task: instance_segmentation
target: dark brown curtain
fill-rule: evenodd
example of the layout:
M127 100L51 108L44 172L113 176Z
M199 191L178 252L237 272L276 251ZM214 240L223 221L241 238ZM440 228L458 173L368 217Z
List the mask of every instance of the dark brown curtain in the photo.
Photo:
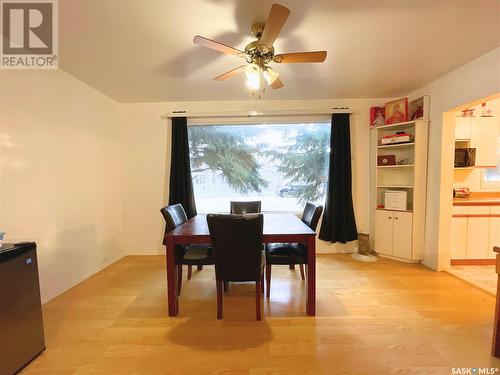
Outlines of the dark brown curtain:
M330 149L330 161L326 202L319 238L326 241L346 243L357 239L357 230L353 207L352 192L351 148L350 145L350 118L349 114L332 114Z
M194 195L190 164L189 143L188 136L187 121L187 117L174 117L172 120L172 137L171 160L169 192L169 205L180 203L186 212L189 219L197 215Z

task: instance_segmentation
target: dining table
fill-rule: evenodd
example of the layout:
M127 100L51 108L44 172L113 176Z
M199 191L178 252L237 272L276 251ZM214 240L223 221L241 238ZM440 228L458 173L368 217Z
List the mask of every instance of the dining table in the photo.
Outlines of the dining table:
M316 258L315 241L316 233L303 222L294 213L263 213L264 222L263 227L263 243L302 243L306 245L307 251L306 278L307 285L306 312L307 316L315 316L316 310ZM211 243L206 214L198 214L165 235L166 257L167 287L168 312L169 316L177 316L179 312L179 306L177 282L177 268L175 262L174 252L176 245L195 244L209 244Z

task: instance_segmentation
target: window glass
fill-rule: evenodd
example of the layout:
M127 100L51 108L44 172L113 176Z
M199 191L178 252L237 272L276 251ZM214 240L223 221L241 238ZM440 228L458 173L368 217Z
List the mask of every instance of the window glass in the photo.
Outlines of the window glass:
M262 211L278 211L301 212L306 202L324 203L329 162L330 123L217 125L195 125L189 127L189 135L191 166L195 197L198 213L229 212L229 201L234 200L262 200Z

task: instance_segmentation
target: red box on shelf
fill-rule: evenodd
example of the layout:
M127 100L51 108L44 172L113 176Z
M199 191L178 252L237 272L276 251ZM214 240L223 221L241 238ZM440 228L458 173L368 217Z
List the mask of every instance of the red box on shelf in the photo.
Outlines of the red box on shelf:
M394 155L381 155L377 157L377 165L380 166L385 166L396 165L396 156Z

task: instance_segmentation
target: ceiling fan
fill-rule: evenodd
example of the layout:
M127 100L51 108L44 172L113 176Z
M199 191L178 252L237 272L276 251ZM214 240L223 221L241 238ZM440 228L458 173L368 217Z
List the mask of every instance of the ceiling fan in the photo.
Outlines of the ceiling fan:
M284 86L279 76L279 73L270 67L269 63L321 63L326 59L327 51L302 52L275 54L273 44L284 25L290 13L289 9L279 4L273 4L267 19L266 23L253 23L251 31L257 39L247 45L243 51L219 42L197 35L194 37L193 42L199 45L227 54L232 55L245 60L247 64L234 69L213 78L218 81L222 81L244 72L247 80L246 82L249 87L256 90L260 89L261 74L269 85L274 89L278 89Z

